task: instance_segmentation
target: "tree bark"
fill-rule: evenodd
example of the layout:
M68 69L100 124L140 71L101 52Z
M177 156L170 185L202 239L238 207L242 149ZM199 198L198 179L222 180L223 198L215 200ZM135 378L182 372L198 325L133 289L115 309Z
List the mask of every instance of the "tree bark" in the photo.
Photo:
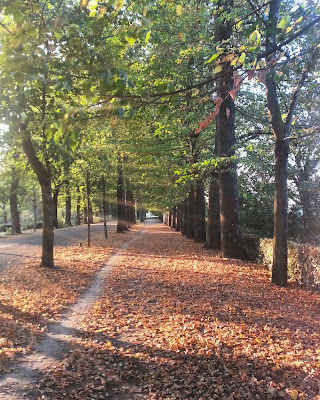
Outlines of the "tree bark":
M71 205L71 199L69 182L68 180L66 183L66 197L65 212L66 210L65 219L65 224L69 226L71 226L71 212L72 214Z
M174 230L176 227L177 211L177 209L175 205L172 209L172 224L171 226Z
M11 222L12 234L21 234L20 218L20 214L18 210L18 201L17 194L19 186L19 179L16 174L14 167L12 170L11 182L10 187L10 206Z
M191 186L188 197L187 208L187 238L194 238L194 190L193 186Z
M54 228L58 228L58 198L60 189L60 185L55 187L53 191L53 222Z
M245 258L245 251L243 246L240 222L238 192L236 170L236 163L231 159L234 155L233 147L235 143L235 129L234 122L235 106L232 98L228 93L233 89L233 71L230 64L226 64L217 82L217 96L223 99L216 120L216 148L218 157L224 158L227 164L220 168L219 173L220 216L221 226L221 249L224 257L233 258ZM226 20L223 16L224 13L230 14L234 5L232 0L223 1L219 1L220 8L215 20L215 41L229 40L232 29L233 22L228 16Z
M87 224L88 222L88 208L86 207L84 207L83 212L83 224Z
M91 172L87 171L86 181L87 193L87 200L88 220L87 235L88 243L88 247L90 247L91 243L91 214L90 210L91 210L90 191L90 173Z
M108 237L107 224L107 210L106 191L106 181L104 176L102 176L102 191L103 215L104 233L105 239L109 238Z
M297 87L292 97L285 123L283 121L277 93L277 88L275 80L275 73L273 70L268 75L266 79L267 101L267 105L275 140L275 156L274 211L274 228L273 253L272 282L280 286L287 286L287 265L288 251L287 247L288 235L288 192L287 179L288 171L289 137L290 135L293 115L299 92L307 77L307 72L304 71ZM276 43L276 37L279 13L281 0L274 0L271 2L266 27L267 34L266 41L266 50L267 52L273 49Z
M37 156L30 137L28 133L25 125L20 122L20 131L22 135L22 142L24 151L33 169L36 174L41 187L42 199L43 221L42 248L42 264L44 267L53 268L54 266L53 252L54 238L53 211L53 205L51 183L51 173L49 164L47 161L46 167L41 163Z
M206 236L206 241L204 247L208 249L215 249L220 250L221 244L220 218L219 190L218 179L218 172L212 172L210 181L209 192L209 202L207 223Z
M187 199L185 199L182 206L182 218L181 233L186 236L187 235L188 227L188 210Z
M205 211L205 202L204 189L204 185L203 181L196 181L196 187L194 191L194 240L199 243L206 241L206 234Z
M126 219L125 200L125 196L124 183L123 174L122 163L120 159L120 157L118 157L118 170L117 191L117 232L120 233L124 233L126 229Z
M180 203L177 207L177 218L176 227L176 231L179 232L181 231L182 217L182 206Z
M77 198L76 215L76 225L80 225L81 221L81 214L80 197L80 189L78 185L77 187Z

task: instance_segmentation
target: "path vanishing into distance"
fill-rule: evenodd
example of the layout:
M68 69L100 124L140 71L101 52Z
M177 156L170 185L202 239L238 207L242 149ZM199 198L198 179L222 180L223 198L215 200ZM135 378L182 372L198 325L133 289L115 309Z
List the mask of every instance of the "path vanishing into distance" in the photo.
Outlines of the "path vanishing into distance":
M9 235L0 237L0 271L3 271L9 267L12 267L23 262L27 259L36 259L41 250L42 240L42 230L40 229L35 232L25 231L20 235ZM54 243L55 246L69 246L87 242L87 225L80 225L82 226L69 227L56 229ZM92 241L96 235L97 236L103 234L103 226L102 222L97 224L92 224L91 229ZM107 224L108 230L114 231L116 228L116 221L109 221Z
M123 236L111 235L117 242L87 288L55 323L49 323L36 347L11 365L11 371L0 376L0 400L92 400L96 399L115 400L235 400L239 399L256 400L318 400L320 394L319 353L320 333L319 293L293 285L281 288L270 284L270 273L260 266L237 260L221 258L217 251L203 249L203 245L186 238L174 230L160 223L147 223L135 226ZM70 234L78 230L71 227Z

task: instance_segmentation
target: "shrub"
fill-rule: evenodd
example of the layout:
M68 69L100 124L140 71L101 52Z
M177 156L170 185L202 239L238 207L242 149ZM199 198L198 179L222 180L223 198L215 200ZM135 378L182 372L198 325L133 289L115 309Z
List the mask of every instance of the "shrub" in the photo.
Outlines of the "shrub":
M311 245L301 244L293 242L288 242L288 276L291 281L295 281L302 285L318 287L320 288L320 247ZM262 265L271 270L273 262L273 239L260 239L255 236L248 236L248 235L244 237L244 244L251 261L257 262Z

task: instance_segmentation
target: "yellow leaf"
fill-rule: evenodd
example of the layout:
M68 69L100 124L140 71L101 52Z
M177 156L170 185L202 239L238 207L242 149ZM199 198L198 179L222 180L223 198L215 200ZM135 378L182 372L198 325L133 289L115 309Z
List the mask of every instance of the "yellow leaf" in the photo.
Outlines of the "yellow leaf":
M177 5L176 9L176 13L179 17L182 13L182 6L181 5Z
M219 66L216 66L214 71L216 74L222 71L223 67L222 65L217 65Z
M298 391L294 389L287 389L287 392L291 399L293 400L297 400L299 396Z

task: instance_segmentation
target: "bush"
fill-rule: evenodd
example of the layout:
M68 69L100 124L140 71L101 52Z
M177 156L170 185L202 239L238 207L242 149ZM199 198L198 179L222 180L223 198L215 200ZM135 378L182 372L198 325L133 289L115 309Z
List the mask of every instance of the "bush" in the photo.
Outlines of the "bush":
M320 288L320 247L292 242L288 242L288 276L291 281L295 281L302 285L318 287ZM273 239L260 239L255 236L244 236L244 244L251 261L257 262L262 265L271 270L273 262Z

